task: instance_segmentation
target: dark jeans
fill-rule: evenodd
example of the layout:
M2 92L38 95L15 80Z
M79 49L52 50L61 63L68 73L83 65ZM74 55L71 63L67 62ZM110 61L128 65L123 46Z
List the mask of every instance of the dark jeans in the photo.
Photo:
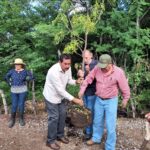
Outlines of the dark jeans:
M12 106L11 110L12 112L13 113L17 111L17 106L19 108L19 112L23 113L24 111L24 106L27 95L27 92L19 93L13 93L11 92Z
M63 102L59 104L55 104L48 102L50 101L45 100L47 110L48 114L48 128L47 143L54 143L57 138L62 138L64 135L65 120L66 118L66 106L64 102Z

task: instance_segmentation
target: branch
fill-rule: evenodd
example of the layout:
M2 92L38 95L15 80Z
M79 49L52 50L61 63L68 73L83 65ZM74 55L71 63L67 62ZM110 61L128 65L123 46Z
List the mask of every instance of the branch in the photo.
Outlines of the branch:
M68 15L66 15L69 23L70 28L70 32L72 29L72 25L70 19Z
M88 49L87 48L87 43L88 37L88 33L86 31L85 35L85 39L84 50Z
M5 112L5 114L8 114L8 108L7 104L3 90L0 89L0 94L2 98L3 103Z
M148 12L149 12L150 8L150 6L145 12L141 18L139 19L140 23L141 21Z
M76 37L78 38L84 42L85 42L85 39L84 39L80 37Z
M81 53L83 52L82 48L79 46L78 47Z
M80 56L81 58L82 56L82 55L76 52L76 54Z

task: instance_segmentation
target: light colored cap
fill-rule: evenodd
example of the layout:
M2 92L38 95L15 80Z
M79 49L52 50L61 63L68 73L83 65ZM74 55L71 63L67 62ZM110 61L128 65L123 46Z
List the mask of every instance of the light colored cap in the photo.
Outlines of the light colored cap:
M99 59L99 63L96 65L101 68L105 68L110 64L112 64L112 60L111 56L107 54L104 54L100 56Z

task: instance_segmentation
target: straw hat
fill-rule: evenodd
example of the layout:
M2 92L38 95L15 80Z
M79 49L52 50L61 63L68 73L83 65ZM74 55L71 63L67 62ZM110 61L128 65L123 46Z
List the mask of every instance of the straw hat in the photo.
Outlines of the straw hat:
M13 64L15 65L18 64L22 65L26 65L21 58L16 58Z

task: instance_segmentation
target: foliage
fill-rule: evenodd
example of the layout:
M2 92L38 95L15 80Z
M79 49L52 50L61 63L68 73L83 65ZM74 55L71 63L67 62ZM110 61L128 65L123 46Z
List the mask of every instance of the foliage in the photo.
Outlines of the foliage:
M21 1L16 0L14 1L9 1L5 0L0 2L0 43L1 41L0 50L0 62L3 67L1 67L0 72L1 87L0 88L4 89L6 91L6 95L10 95L7 92L8 86L1 81L4 81L4 76L8 70L9 69L14 66L10 66L10 63L14 61L15 58L20 57L26 62L27 66L26 68L30 70L31 69L33 70L36 80L36 89L41 91L41 87L43 87L46 73L48 68L55 62L57 57L56 54L54 45L49 41L47 37L43 34L44 38L40 35L40 37L37 37L36 35L32 37L31 34L34 29L34 26L40 22L48 23L55 15L56 14L55 9L52 5L54 6L54 1L49 3L44 2L37 6L33 6L29 0ZM52 8L49 10L45 8L47 8ZM51 18L48 17L51 15Z
M115 63L124 69L127 75L131 89L131 99L136 109L136 111L140 113L144 109L149 109L149 102L148 95L150 84L150 70L149 66L150 50L150 31L149 8L150 4L148 0L130 0L126 1L114 0L91 0L86 10L87 11L76 12L72 15L68 15L70 11L75 9L74 3L70 0L55 0L51 1L47 0L38 0L34 1L28 0L16 0L12 1L4 0L0 2L0 61L1 65L0 74L0 88L4 90L8 100L9 98L9 87L4 81L4 76L11 67L10 64L16 57L21 57L27 65L26 68L30 70L32 69L35 77L36 93L36 98L42 98L42 90L44 85L46 73L50 66L56 62L58 57L57 54L58 51L65 52L73 54L73 62L78 62L81 60L78 56L74 55L79 53L80 57L84 49L89 49L93 50L94 54L98 56L104 53L109 53L113 58ZM79 87L69 86L68 90L74 95L77 95ZM127 109L132 112L130 104ZM120 2L128 2L121 6ZM31 98L31 92L28 97Z
M67 87L67 91L72 95L75 97L78 97L79 87L79 85L73 86L75 85L68 85Z
M88 38L83 37L84 33L86 36L90 33L92 33L96 32L96 25L99 20L100 20L100 16L101 16L105 8L104 3L100 3L96 1L92 7L92 10L88 13L89 12L81 13L76 13L72 16L70 16L68 15L70 8L72 8L73 3L69 0L64 0L60 6L60 8L56 17L52 22L52 23L47 26L49 26L49 30L54 40L55 45L58 45L64 48L65 52L76 53L78 48L79 49L82 51L83 49L86 49L87 39ZM47 32L46 29L42 28L42 25L39 24L37 30L35 31L39 32L44 31L42 32ZM67 44L65 45L64 46L64 41Z

